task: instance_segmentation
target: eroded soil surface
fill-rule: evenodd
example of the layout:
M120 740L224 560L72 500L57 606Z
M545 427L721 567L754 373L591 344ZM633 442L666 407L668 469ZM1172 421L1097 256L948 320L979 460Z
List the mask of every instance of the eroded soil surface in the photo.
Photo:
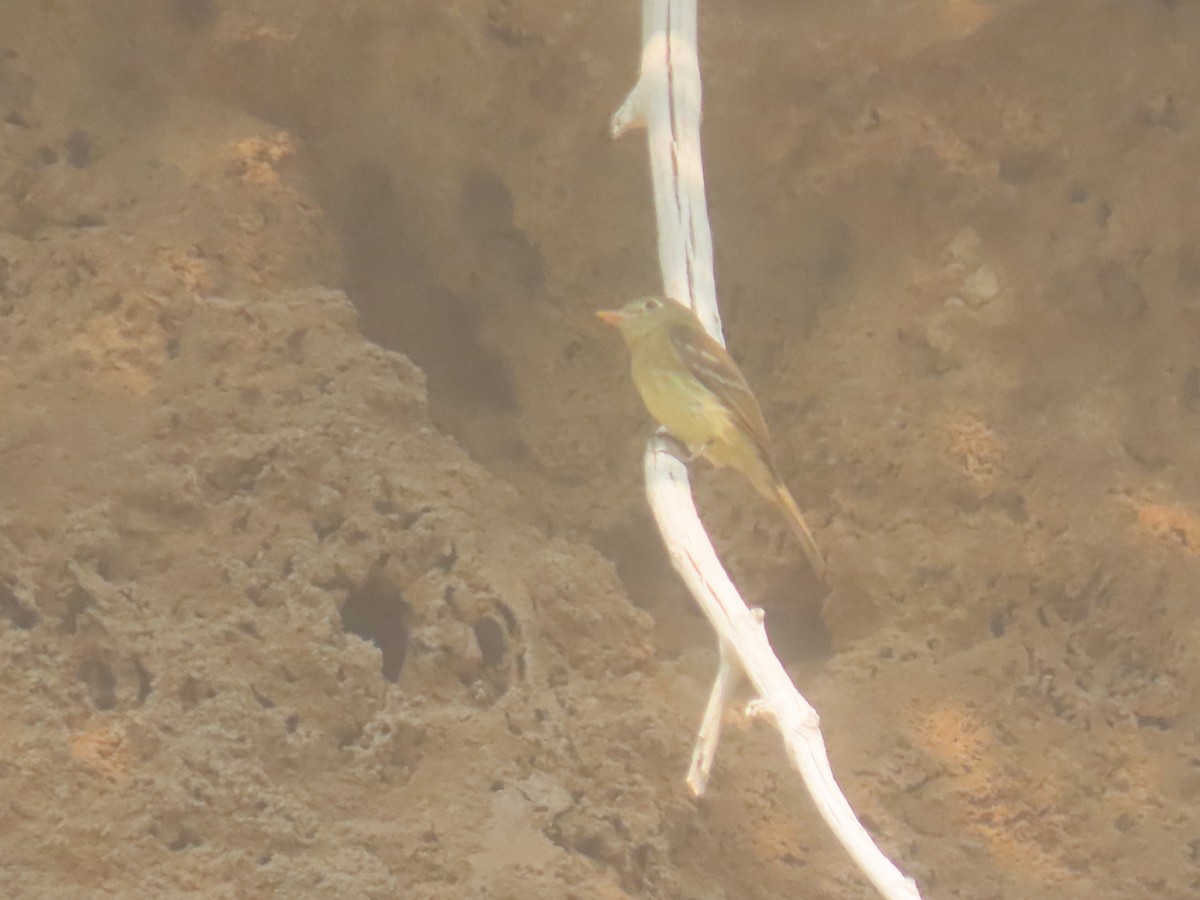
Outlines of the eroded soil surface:
M644 143L607 139L606 121L634 80L640 29L637 4L516 0L121 0L108 4L8 3L0 11L0 880L6 897L865 898L875 896L822 825L767 726L730 722L707 798L692 800L682 780L716 660L712 636L667 566L638 486L646 420L628 381L624 350L591 313L659 285ZM803 692L820 710L835 772L871 832L929 898L1127 898L1200 896L1200 624L1200 6L1163 0L910 0L896 2L700 3L707 178L722 303L730 345L760 394L783 470L829 558L829 585L815 582L782 521L734 476L697 469L699 503L720 550Z

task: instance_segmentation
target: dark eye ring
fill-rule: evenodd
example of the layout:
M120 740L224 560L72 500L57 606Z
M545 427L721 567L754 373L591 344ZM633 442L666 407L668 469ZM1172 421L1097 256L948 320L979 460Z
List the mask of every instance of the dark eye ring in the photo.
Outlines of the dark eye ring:
M655 309L658 305L657 301L652 298L648 298L643 305L646 310L651 310Z

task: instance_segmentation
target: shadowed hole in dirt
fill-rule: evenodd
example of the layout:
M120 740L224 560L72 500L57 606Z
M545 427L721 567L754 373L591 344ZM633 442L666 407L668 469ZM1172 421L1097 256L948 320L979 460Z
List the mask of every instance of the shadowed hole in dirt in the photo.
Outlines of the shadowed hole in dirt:
M168 849L173 852L184 850L202 844L202 839L189 829L181 828L175 838L167 844Z
M542 831L546 838L566 851L584 856L605 867L611 868L617 875L622 889L632 894L643 895L658 879L658 855L653 846L645 841L630 848L632 835L627 824L618 816L593 816L575 807L558 816Z
M177 694L181 703L187 710L193 708L203 701L215 697L216 693L215 689L189 674L184 680Z
M503 661L506 651L506 640L504 630L496 620L488 617L480 617L472 625L482 656L484 665L493 667L498 665Z
M0 583L0 613L11 622L13 626L21 630L28 630L40 623L40 617L35 611L28 609L22 605L10 585Z
M208 479L212 487L225 496L241 493L253 493L258 479L269 460L266 455L258 455L248 458L239 458L235 456L229 456L217 461L208 474Z
M138 680L138 706L142 706L146 701L154 687L154 677L145 666L142 665L142 661L139 660L133 664L133 671L137 672Z
M138 705L143 705L153 689L153 677L149 671L144 667L140 661L134 662L138 681L138 686L137 701Z
M373 643L379 648L382 658L382 675L390 682L398 681L407 655L411 609L398 588L387 579L373 574L358 588L352 592L340 611L344 630Z
M1171 719L1160 716L1143 716L1139 715L1136 719L1138 727L1145 728L1151 728L1162 731L1170 730L1171 726Z
M70 590L64 599L66 611L61 621L62 630L70 635L77 632L79 615L93 603L93 599L91 595L80 587L76 586Z
M782 660L793 663L818 661L830 658L833 654L833 640L817 605L798 603L793 597L791 602L778 603L768 608L767 623L769 640Z
M469 235L477 272L487 275L475 281L471 296L476 304L489 304L499 302L517 302L542 293L545 285L545 264L539 250L514 223L514 201L511 193L498 174L485 170L477 170L466 177L462 191L459 216L463 232Z
M661 548L661 537L650 515L640 512L636 515L614 527L598 533L594 537L594 542L602 554L614 564L620 579L632 600L653 615L658 607L665 604L675 605L687 593L678 582Z
M101 660L95 659L88 659L81 664L77 674L78 679L87 687L92 703L97 710L110 710L116 705L116 678L111 668Z
M85 168L91 163L93 154L93 142L91 137L87 132L77 128L65 140L64 147L66 151L68 163L75 168Z
M497 606L498 610L503 618L508 632L515 634L519 633L520 629L516 615L508 605L502 602L498 602Z
M360 165L349 174L338 196L348 295L360 314L360 329L365 337L389 349L401 351L426 373L431 396L475 403L495 409L512 410L516 404L509 374L498 356L480 343L481 314L470 302L437 284L422 253L421 224L407 208L388 171L378 166Z

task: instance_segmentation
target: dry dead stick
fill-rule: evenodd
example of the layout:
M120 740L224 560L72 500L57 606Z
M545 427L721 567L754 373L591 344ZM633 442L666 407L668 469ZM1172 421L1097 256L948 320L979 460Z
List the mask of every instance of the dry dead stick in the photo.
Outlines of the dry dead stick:
M888 900L919 900L919 890L882 853L859 822L832 775L816 712L801 696L769 646L761 616L748 608L719 562L695 510L685 467L671 440L660 434L651 440L644 459L649 500L672 561L719 637L722 663L704 717L687 779L695 792L703 793L719 741L720 720L740 671L758 694L751 711L770 720L780 730L788 757L805 782L822 817L872 884ZM651 160L664 295L689 303L716 340L722 337L716 300L711 239L706 208L699 134L701 90L697 50L696 0L643 0L642 58L639 79L611 122L614 136L639 126L646 127Z

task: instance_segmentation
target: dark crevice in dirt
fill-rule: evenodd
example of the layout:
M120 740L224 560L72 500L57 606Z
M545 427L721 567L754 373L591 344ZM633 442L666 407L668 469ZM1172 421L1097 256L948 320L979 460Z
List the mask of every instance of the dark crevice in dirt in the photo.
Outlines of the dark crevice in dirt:
M21 603L10 585L0 582L0 613L11 622L14 627L23 630L29 630L39 624L41 617L35 610L29 609Z
M380 651L382 659L382 675L390 682L399 682L409 650L409 629L413 609L404 599L399 588L383 576L373 575L352 591L341 609L342 626L346 631L375 644Z
M391 175L381 167L364 164L352 170L336 192L335 214L340 222L346 269L346 291L360 313L360 328L365 337L387 348L405 353L427 374L432 401L467 402L495 409L513 410L515 403L510 377L500 357L481 343L482 312L462 297L438 285L429 272L421 225L416 211L407 206Z
M93 658L84 661L79 668L77 677L86 687L89 693L92 704L96 709L101 711L113 709L117 703L117 680L113 671L109 665L101 660Z
M496 620L488 617L482 617L471 623L482 655L484 666L499 666L503 661L507 651L507 644L504 630Z

